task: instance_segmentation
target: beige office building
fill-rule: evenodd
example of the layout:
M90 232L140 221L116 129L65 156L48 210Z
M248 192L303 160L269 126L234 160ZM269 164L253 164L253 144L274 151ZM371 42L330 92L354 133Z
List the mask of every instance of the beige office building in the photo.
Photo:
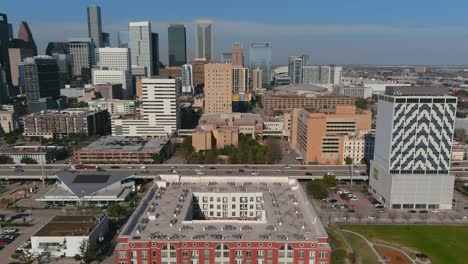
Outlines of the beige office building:
M353 105L336 105L335 109L323 109L319 110L307 109L294 109L292 116L291 141L291 148L301 155L305 164L342 164L342 160L344 153L345 137L362 131L371 129L371 111L358 109Z
M205 85L204 89L205 97L205 114L222 113L232 113L232 64L206 64L204 69L205 73Z
M252 75L253 73L252 80L252 87L253 91L257 92L262 91L263 87L262 86L263 70L259 68L257 68L253 70Z
M33 50L29 49L15 48L9 48L8 51L9 55L10 67L10 72L13 86L18 86L19 84L19 72L18 65L22 63L25 58L31 57L35 56Z

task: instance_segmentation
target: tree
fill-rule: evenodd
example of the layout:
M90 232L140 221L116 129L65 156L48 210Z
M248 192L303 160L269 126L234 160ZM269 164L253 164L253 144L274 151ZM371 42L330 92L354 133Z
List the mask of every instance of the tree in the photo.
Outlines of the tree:
M118 204L113 204L115 205L112 205L107 208L107 212L109 215L110 216L115 219L120 219L124 218L127 212L126 208L125 208Z
M368 105L369 103L366 99L360 98L356 98L355 103L356 107L360 109L368 109Z
M266 158L267 158L267 162L273 164L279 161L281 161L282 157L282 150L278 139L270 138L268 138L266 143L267 143L268 150Z
M7 156L0 155L0 164L12 164L14 163L12 158L11 158Z
M467 139L466 134L466 130L462 128L460 129L455 129L455 131L454 136L456 140L463 142Z
M155 153L157 154L154 154L151 156L153 160L153 163L157 164L161 164L161 158L159 153Z
M81 258L81 263L86 264L88 264L96 260L96 256L98 252L98 246L95 240L83 240L80 246L80 251L82 259Z
M307 183L307 190L309 194L313 197L317 199L324 199L328 197L328 191L326 185L321 181L309 181L311 182Z
M20 162L24 164L37 164L39 163L35 160L29 157L26 156L22 158Z
M346 165L350 165L353 164L353 159L351 157L347 156L344 160L344 161Z
M217 162L217 157L218 157L216 149L212 149L205 152L205 156L204 163L207 164L216 164Z
M321 181L323 182L324 186L328 187L326 188L336 187L337 183L337 180L335 176L333 175L331 175L325 174L322 179Z

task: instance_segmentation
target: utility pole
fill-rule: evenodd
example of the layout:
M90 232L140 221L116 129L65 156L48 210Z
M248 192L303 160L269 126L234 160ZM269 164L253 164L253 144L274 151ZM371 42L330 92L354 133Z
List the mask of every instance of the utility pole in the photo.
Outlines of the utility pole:
M44 159L41 157L43 157L42 153L43 155L42 148L42 136L40 136L40 148L39 146L40 150L41 168L42 180L43 184L45 184L44 167Z
M350 166L351 170L350 171L350 183L352 187L353 184L353 165L355 164L351 163Z

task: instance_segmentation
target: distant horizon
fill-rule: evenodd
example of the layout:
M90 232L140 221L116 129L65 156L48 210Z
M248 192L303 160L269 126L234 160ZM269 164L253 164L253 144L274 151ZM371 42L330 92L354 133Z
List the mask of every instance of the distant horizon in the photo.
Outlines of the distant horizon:
M44 54L48 42L57 41L66 41L70 38L87 37L86 6L97 5L101 7L103 31L110 33L112 47L117 45L117 31L128 31L128 23L132 21L151 21L152 30L160 35L160 54L162 63L167 64L167 27L171 24L184 24L187 29L187 58L194 58L194 20L199 19L210 19L214 21L214 41L215 59L220 60L222 52L229 52L233 42L242 42L245 60L248 66L250 43L259 41L272 43L272 65L287 65L288 56L306 54L310 55L310 63L314 65L334 64L338 65L427 66L436 66L459 67L468 65L468 23L465 12L468 8L468 3L455 0L441 2L432 0L426 1L424 5L398 0L388 3L378 3L368 0L340 3L327 3L314 1L296 0L289 1L287 6L263 1L250 1L240 0L235 3L222 3L212 0L183 3L184 8L180 7L181 3L159 3L148 0L133 0L130 6L127 1L117 0L111 2L102 0L66 1L55 0L39 1L16 0L5 6L1 12L7 15L16 36L20 20L28 23L38 47L39 54Z

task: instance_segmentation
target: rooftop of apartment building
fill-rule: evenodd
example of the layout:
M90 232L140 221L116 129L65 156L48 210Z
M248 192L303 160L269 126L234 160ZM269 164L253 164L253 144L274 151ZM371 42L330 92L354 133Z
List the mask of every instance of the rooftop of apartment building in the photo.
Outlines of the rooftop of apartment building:
M90 234L98 225L101 221L102 217L98 216L84 215L60 215L53 218L37 232L32 236L47 236L51 237L56 236L86 236Z
M305 108L306 111L312 114L317 113L327 115L348 115L365 114L369 114L371 110L360 109L358 108L354 105L337 105L333 108L319 108L321 109L313 108Z
M202 115L199 121L199 124L201 124L213 122L227 122L232 120L234 122L255 122L257 123L262 122L262 118L259 114L243 113L218 113L214 114L206 114Z
M449 96L450 94L450 88L442 86L387 86L385 90L385 94L387 95L400 96Z
M93 151L106 152L158 152L168 143L168 139L162 138L152 138L130 137L114 137L109 136L105 137L102 137L81 149L80 151L87 152Z
M93 111L95 110L89 110L89 108L66 108L68 109L60 110L47 110L30 114L30 115L27 116L65 116L86 115L90 115L101 112L107 110L99 110Z
M315 241L318 237L326 239L327 235L318 217L301 186L296 180L291 180L286 177L271 179L251 177L232 177L227 181L214 178L204 180L205 182L189 177L180 177L177 181L166 186L166 181L158 181L150 188L137 209L127 223L120 235L122 237L128 237L132 240L164 240L169 241L194 240L211 241L215 240L232 241ZM257 215L253 217L230 217L231 215L219 217L201 217L193 208L205 209L212 204L215 209L219 206L225 210L223 204L227 204L229 212L233 203L240 207L238 202L245 203L246 208L252 204L255 211L260 211L261 216Z

